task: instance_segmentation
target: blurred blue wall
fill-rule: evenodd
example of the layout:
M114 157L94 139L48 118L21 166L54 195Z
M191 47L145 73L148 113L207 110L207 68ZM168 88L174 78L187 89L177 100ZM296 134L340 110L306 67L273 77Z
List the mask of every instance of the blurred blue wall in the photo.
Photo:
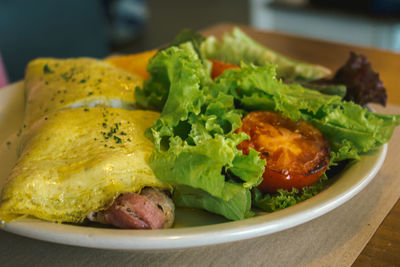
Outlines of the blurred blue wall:
M10 81L15 81L23 78L25 66L32 59L38 57L76 57L80 56L103 57L109 53L104 14L100 0L69 0L65 1L57 0L0 0L0 49Z

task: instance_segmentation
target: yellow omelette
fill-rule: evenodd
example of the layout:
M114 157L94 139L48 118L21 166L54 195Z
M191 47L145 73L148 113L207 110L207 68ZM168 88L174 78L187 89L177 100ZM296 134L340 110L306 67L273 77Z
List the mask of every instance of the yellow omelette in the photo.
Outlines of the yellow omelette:
M157 179L148 164L148 160L153 148L153 143L145 137L144 131L152 125L159 116L157 112L137 110L125 110L117 108L92 107L86 108L66 109L50 113L34 123L23 132L21 138L21 152L17 163L3 192L0 207L0 219L6 222L25 216L32 216L45 220L60 222L82 222L90 212L106 209L119 194L129 192L138 192L145 186L164 188L170 188Z
M131 109L134 105L134 91L136 87L142 85L142 79L138 76L132 73L127 72L104 61L88 58L59 59L47 58L40 58L30 62L26 68L25 83L25 115L24 124L29 125L46 114L53 111L65 108L70 108L94 106L101 106L118 107L127 109Z

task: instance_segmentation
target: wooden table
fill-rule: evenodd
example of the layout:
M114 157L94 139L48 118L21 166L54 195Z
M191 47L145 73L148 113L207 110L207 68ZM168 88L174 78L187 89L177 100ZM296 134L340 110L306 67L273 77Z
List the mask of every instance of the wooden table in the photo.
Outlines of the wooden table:
M265 45L285 55L301 60L326 66L331 69L335 70L344 64L348 57L350 51L354 51L366 55L375 70L379 72L381 78L387 90L388 96L388 102L392 104L400 105L400 54L395 53L374 48L349 45L345 44L329 42L292 35L274 32L267 32L244 26L240 26L243 30L256 40ZM400 264L400 199L387 216L355 262L353 266L373 266L396 265ZM229 31L236 25L228 24L221 24L203 31L205 35L210 35L220 36L225 32Z

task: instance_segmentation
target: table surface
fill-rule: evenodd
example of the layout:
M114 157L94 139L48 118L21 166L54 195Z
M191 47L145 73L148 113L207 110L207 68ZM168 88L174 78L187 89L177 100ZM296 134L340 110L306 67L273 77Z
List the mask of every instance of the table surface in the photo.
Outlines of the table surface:
M339 43L335 43L281 33L261 31L248 27L241 26L249 35L261 43L283 54L294 58L300 60L323 65L333 70L335 70L342 66L347 59L351 50L366 55L374 69L379 72L381 78L387 90L388 96L388 103L398 105L400 105L400 92L399 88L400 80L400 55L392 52L369 47L363 47ZM399 199L366 246L355 262L353 266L368 266L397 265L400 261L399 250L400 252L400 201ZM206 35L210 34L220 36L225 32L229 31L235 25L229 24L221 24L203 31Z
M388 99L390 104L398 105L394 110L400 113L400 90L395 90L400 82L400 55L391 52L379 50L373 48L361 47L322 41L274 32L259 31L248 27L242 27L248 34L263 44L290 57L326 66L334 70L343 65L349 55L349 51L355 51L367 56L375 70L379 71L381 77L388 91ZM33 257L38 263L42 258L43 262L61 265L74 265L91 266L102 261L105 264L113 261L128 265L135 265L135 260L144 266L153 265L169 266L177 261L178 256L186 259L186 264L196 265L193 260L194 257L214 257L207 248L199 248L195 250L179 251L173 254L165 252L153 252L139 253L102 251L64 246L29 239L2 232L3 239L0 254L4 259L20 257L19 263L30 261ZM400 261L400 220L400 203L397 196L397 202L356 260L353 266L396 266ZM222 259L224 254L234 251L250 256L266 254L265 250L259 251L267 240L283 246L291 236L310 235L313 230L306 226L301 226L296 229L292 229L273 235L268 239L261 237L248 242L236 243L217 246L213 248ZM348 212L352 208L349 204L324 216L309 223L313 227L325 220L332 220L344 210ZM206 34L220 35L224 32L229 31L235 25L229 24L220 24L202 31ZM322 258L331 252L323 250L315 254L317 258ZM345 242L351 243L351 239L343 238L337 242L341 245ZM218 258L211 259L203 258L205 265L213 260L218 263ZM304 250L296 256L307 255L312 251ZM335 245L337 250L341 249L345 250L346 246ZM300 240L293 239L299 246L303 246ZM279 254L279 249L276 253L268 252L271 256ZM353 204L357 202L357 198L364 199L360 196L353 200ZM396 163L392 162L389 167L394 168ZM318 248L310 246L313 251L318 250ZM257 262L257 258L253 256L254 262ZM301 250L296 248L292 253ZM319 242L329 242L327 239ZM150 262L156 258L157 262ZM317 246L317 237L314 245ZM3 243L10 241L9 245ZM22 259L22 254L27 259ZM395 160L399 158L396 154ZM235 263L240 264L241 260ZM336 225L332 225L333 230ZM225 255L225 260L229 260ZM282 260L282 265L286 262ZM10 260L9 265L13 265Z

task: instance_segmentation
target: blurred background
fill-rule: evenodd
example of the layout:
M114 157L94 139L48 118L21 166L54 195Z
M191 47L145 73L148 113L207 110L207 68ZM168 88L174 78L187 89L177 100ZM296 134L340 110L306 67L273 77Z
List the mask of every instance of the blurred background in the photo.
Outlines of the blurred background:
M72 57L85 56L101 58L114 53L133 53L151 49L167 43L183 28L199 30L218 23L229 22L250 25L255 27L328 40L375 47L400 53L400 0L289 0L210 0L196 1L174 0L163 1L159 0L70 0L66 1L38 0L0 0L0 87L7 83L22 79L27 62L36 57Z

